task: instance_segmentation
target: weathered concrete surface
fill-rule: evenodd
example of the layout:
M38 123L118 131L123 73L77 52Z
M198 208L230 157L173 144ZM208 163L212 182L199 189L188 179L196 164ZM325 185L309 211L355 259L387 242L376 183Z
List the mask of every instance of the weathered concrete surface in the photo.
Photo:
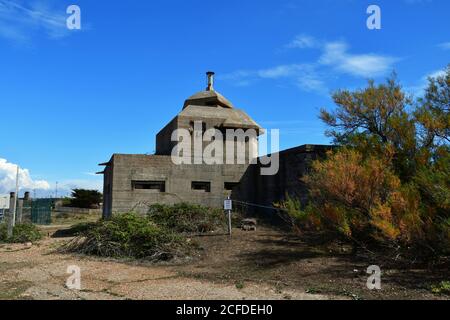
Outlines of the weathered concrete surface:
M182 111L156 135L156 155L134 155L114 154L109 162L105 163L104 178L104 216L109 217L112 213L131 211L145 212L149 204L157 203L168 204L179 202L188 202L201 204L206 206L221 207L224 199L231 194L231 190L227 190L225 183L238 183L247 171L252 158L250 150L255 150L257 156L257 136L262 134L261 127L243 111L236 109L228 100L213 90L196 93L185 101ZM172 162L171 153L177 142L172 141L172 133L178 129L186 129L191 134L191 159L194 159L194 130L196 121L201 121L203 134L206 130L213 128L219 130L224 136L223 164L227 162L226 129L240 129L245 130L252 129L255 134L243 140L242 144L245 149L245 164L225 164L209 165L205 164L177 165ZM165 186L164 191L151 189L140 189L135 187L136 182L164 182ZM210 184L210 192L202 190L193 190L192 182L205 182ZM233 150L235 162L237 163L238 148L234 146ZM201 141L202 152L210 142Z
M129 155L115 154L112 159L108 171L105 175L105 183L111 186L112 197L105 197L105 201L111 201L112 213L125 212L132 210L145 213L149 204L159 203L168 204L183 202L198 203L206 206L219 207L223 205L223 201L231 192L224 188L225 182L239 182L242 176L246 172L248 165L176 165L172 163L170 156ZM133 181L165 181L165 192L148 189L133 189ZM199 190L191 190L192 181L210 182L211 187L210 192Z
M306 172L311 161L324 155L329 146L317 146L307 145L279 152L280 170L275 176L264 176L260 174L261 164L250 164L257 155L258 138L263 132L262 128L243 111L235 108L229 100L213 90L196 93L185 101L182 111L156 135L156 155L136 155L115 154L105 166L104 175L104 216L108 217L114 213L130 211L146 212L149 204L159 203L164 204L171 204L179 202L187 202L216 207L222 207L224 199L228 196L242 201L269 206L282 199L287 193L305 201L307 192L300 179ZM195 164L194 140L200 129L204 132L213 128L219 130L224 137L223 150L224 164L209 165L205 164ZM177 165L172 162L171 153L178 142L172 140L172 133L178 129L186 129L190 134L192 164ZM227 150L227 139L234 142L235 138L226 135L228 129L253 130L254 135L241 140L245 150L245 164L225 164L228 155L233 152L234 163L238 163L237 159L238 148L236 143L232 150ZM137 188L135 183L164 183L163 190ZM204 182L210 184L209 191L197 190L192 186L192 182ZM201 141L202 152L212 141ZM232 191L225 186L231 183L237 185ZM202 124L201 129L195 126L199 120ZM255 150L253 157L250 150Z

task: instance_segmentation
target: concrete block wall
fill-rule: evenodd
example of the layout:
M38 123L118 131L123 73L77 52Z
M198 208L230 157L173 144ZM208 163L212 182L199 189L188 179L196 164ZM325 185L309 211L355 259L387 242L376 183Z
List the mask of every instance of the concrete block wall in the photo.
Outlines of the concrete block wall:
M307 203L308 192L307 188L302 179L309 170L313 161L320 158L325 157L327 151L332 149L332 146L320 145L305 145L279 152L279 170L277 174L272 176L264 176L260 174L261 165L254 166L245 176L240 186L241 190L253 190L252 193L247 192L247 199L254 203L267 206L271 206L275 203L285 199L286 194L299 199L304 203Z
M148 210L148 205L157 203L168 204L183 202L195 203L213 207L222 207L224 199L232 193L224 188L225 182L239 182L247 169L249 165L177 165L173 164L170 156L148 155L125 155L115 154L105 172L105 185L111 185L111 194L105 196L104 208L104 216L108 218L110 214L132 211L144 213ZM132 181L165 181L165 191L133 189ZM192 190L191 185L193 181L210 182L211 186L210 192L199 190Z
M127 212L132 210L143 213L147 211L148 205L157 203L164 204L172 204L182 202L194 203L214 207L222 207L224 199L230 195L233 199L259 205L270 206L284 199L287 194L300 199L305 204L307 200L308 191L301 179L308 171L313 160L323 157L333 147L329 146L307 145L279 152L279 172L272 176L264 176L260 174L261 165L176 165L172 163L170 156L146 155L114 155L105 172L105 186L109 186L111 191L110 195L105 193L104 210L104 216L108 217L110 213L116 213ZM165 191L133 189L132 181L165 181ZM193 181L211 182L211 191L192 190L191 185ZM224 186L225 182L240 183L232 192L227 190Z
M221 126L224 120L223 118L199 117L194 118L185 116L179 116L176 117L165 127L157 134L156 143L156 155L171 155L173 149L177 144L177 142L171 142L172 133L177 129L185 129L190 131L191 135L191 155L194 156L194 138L193 133L195 121L201 121L204 125L205 131L214 128L220 130L223 135L224 142L223 145L223 163L226 163L226 128L222 128ZM258 146L257 137L250 137L252 138L245 142L245 163L249 163L251 159L249 158L250 150L250 145L252 146L257 154ZM235 143L234 148L234 163L237 163L237 146ZM212 142L205 140L202 144L202 151Z

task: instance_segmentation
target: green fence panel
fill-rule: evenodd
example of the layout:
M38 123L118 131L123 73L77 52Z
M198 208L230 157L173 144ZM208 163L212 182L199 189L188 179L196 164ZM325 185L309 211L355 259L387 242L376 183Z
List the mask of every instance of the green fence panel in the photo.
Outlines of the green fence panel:
M51 199L37 199L32 201L31 208L31 222L34 224L43 225L47 225L51 224L51 213L53 204L53 200Z

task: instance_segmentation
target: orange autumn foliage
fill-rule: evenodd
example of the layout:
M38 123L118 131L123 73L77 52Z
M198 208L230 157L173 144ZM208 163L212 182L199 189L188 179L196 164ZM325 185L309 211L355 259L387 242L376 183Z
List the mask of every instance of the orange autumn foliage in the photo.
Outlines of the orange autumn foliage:
M298 229L305 229L312 224L327 231L339 232L358 246L376 245L395 249L397 254L400 248L418 255L439 257L445 255L450 256L450 64L443 75L430 79L423 98L415 100L405 94L395 75L380 85L370 80L366 88L355 90L339 90L332 95L336 106L332 111L321 110L320 117L328 127L327 133L339 148L329 154L325 160L318 160L313 163L310 174L303 178L310 192L308 203L294 206L281 206L291 215ZM284 203L295 203L295 199L289 199Z
M313 162L312 171L304 180L310 189L310 196L313 200L308 208L313 217L320 217L320 223L326 228L335 228L347 236L352 237L363 235L379 240L403 241L408 242L422 225L420 217L418 197L411 197L406 189L401 186L400 179L394 174L388 161L370 157L364 159L363 155L354 149L342 149L335 153L329 153L326 160Z

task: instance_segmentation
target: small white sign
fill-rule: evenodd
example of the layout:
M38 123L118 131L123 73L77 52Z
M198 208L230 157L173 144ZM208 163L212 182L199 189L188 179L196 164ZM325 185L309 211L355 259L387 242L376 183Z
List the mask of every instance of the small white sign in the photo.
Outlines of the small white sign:
M10 196L8 195L0 195L0 210L3 209L9 209L10 201Z
M224 210L232 210L232 200L225 200L224 203Z

